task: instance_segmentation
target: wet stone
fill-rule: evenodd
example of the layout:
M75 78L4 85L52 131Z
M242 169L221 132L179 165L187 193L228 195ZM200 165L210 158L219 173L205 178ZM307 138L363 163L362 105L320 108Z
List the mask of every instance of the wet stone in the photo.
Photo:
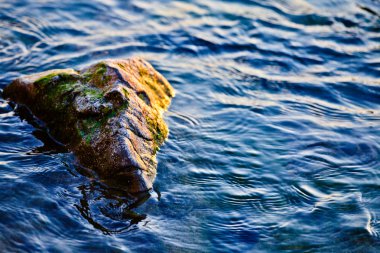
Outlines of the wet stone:
M157 163L155 154L168 135L168 129L161 114L167 109L174 94L174 90L165 78L159 73L147 62L139 58L133 58L124 60L106 60L90 66L80 71L70 69L52 70L19 78L15 80L4 89L3 96L12 101L27 106L35 116L46 124L54 138L63 143L76 155L80 164L96 171L101 177L110 178L116 177L125 182L131 192L140 192L150 189L156 174Z

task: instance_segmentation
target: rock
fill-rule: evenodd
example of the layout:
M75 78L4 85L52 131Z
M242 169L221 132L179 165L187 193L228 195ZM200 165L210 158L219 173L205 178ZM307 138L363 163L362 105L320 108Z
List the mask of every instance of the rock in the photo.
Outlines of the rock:
M168 135L168 129L162 117L163 112L167 109L174 94L174 90L165 78L160 74L147 62L139 58L133 58L125 60L106 60L79 71L71 69L52 70L37 74L20 77L14 81L4 89L3 96L19 104L26 105L36 117L45 122L52 136L59 141L65 144L77 157L81 165L97 171L100 176L106 178L112 178L116 177L125 181L131 192L140 192L150 189L156 174L156 153Z

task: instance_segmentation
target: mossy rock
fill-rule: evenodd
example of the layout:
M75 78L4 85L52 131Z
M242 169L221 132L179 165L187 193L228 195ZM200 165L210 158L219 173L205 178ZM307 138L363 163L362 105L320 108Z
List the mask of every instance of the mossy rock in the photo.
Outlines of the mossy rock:
M70 69L52 70L32 75L24 76L15 80L4 89L3 96L14 102L28 106L35 116L44 121L53 137L64 144L75 153L81 165L96 170L101 177L117 177L124 180L130 191L135 192L144 191L150 189L156 174L156 153L168 135L168 129L161 114L167 109L174 94L174 90L165 78L160 74L147 62L139 58L132 58L125 60L106 60L95 64L80 71Z

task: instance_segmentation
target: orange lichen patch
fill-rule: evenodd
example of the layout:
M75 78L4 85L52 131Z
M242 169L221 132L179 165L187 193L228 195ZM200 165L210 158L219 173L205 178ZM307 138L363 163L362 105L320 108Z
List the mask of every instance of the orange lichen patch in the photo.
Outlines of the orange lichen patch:
M150 64L143 60L139 58L133 58L133 59L117 61L108 61L107 63L112 66L118 69L123 77L136 92L140 94L144 94L149 100L152 107L154 107L160 111L162 110L166 110L170 104L171 99L175 94L174 90L166 79L153 68ZM125 75L126 72L129 75Z

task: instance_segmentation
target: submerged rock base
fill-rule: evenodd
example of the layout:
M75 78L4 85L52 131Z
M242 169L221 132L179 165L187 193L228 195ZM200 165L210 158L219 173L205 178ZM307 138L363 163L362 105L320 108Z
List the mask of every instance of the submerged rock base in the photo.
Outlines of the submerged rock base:
M118 177L126 182L131 192L138 192L150 189L156 174L156 153L160 146L168 135L168 129L162 117L163 112L167 109L174 94L174 90L165 78L160 74L147 62L139 58L133 58L125 60L105 60L79 71L68 69L52 70L19 78L14 81L4 89L3 96L19 104L26 105L36 117L45 122L52 136L73 151L82 165L98 172L101 177Z

